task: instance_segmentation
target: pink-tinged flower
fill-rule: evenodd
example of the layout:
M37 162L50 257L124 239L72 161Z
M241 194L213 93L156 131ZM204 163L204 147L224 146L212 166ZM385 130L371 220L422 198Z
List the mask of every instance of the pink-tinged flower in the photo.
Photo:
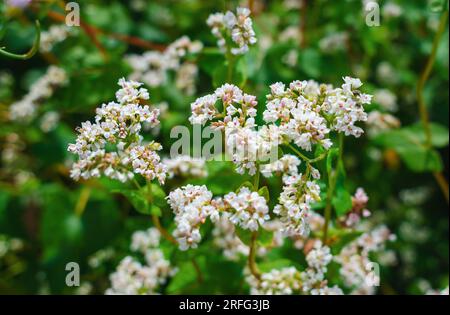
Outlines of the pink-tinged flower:
M31 4L32 0L6 0L6 5L10 7L19 8L25 8Z

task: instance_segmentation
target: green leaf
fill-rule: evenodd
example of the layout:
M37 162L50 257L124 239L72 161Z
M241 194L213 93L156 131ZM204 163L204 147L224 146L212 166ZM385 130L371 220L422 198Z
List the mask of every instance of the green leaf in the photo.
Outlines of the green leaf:
M348 231L350 232L345 231L331 230L330 232L330 236L331 238L336 237L337 241L331 246L331 250L334 255L335 255L339 254L344 247L349 244L353 241L355 240L363 234L363 232L359 231Z
M173 294L181 292L185 288L190 285L196 282L196 277L197 277L195 269L192 263L190 261L183 263L179 266L179 270L171 280L166 290L168 294Z
M351 194L346 191L345 188L341 187L342 188L336 189L335 195L332 200L332 205L334 206L336 213L338 217L345 215L352 207L352 201Z
M235 230L236 232L236 234L243 243L249 246L251 244L252 232L248 230L244 229L239 226L237 226Z
M155 184L151 184L152 195L153 199L153 203L157 206L161 208L165 207L167 204L166 198L166 194L162 188L159 185Z
M127 198L127 199L139 213L143 214L148 215L152 214L152 210L149 206L148 200L145 198L143 193L136 190L125 189L122 189L118 190L113 190L114 193L118 193L121 194Z
M266 246L271 245L273 241L273 234L275 234L271 231L266 230L262 228L260 228L258 232L258 236L257 241L259 245Z
M389 131L378 136L373 140L378 144L386 148L390 148L397 152L407 167L414 172L440 172L443 168L443 163L439 154L437 151L431 148L427 148L425 144L425 136L420 125L415 125L400 129ZM436 124L432 124L431 129L435 136L432 139L433 146L438 147L442 147L448 145L448 131L446 128Z

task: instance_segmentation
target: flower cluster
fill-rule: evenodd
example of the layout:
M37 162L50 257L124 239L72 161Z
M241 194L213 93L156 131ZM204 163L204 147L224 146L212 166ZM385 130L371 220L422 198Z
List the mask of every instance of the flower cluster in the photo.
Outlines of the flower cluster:
M251 274L246 270L247 277L246 278L247 283L250 285L250 293L253 295L289 295L300 292L301 286L301 275L299 271L294 267L287 267L280 269L274 269L269 272L262 274L260 279L258 279L252 274Z
M55 66L50 66L47 70L47 72L32 85L28 94L18 102L12 104L10 108L10 118L15 121L28 121L34 118L36 115L38 105L48 98L50 98L58 87L63 86L67 83L67 75L64 70Z
M306 259L308 267L305 271L301 273L301 281L302 279L301 287L303 294L320 295L342 295L343 293L341 289L336 286L332 287L328 287L325 279L325 275L327 271L327 267L333 258L329 247L323 245L319 240L314 243L313 249L307 254Z
M381 226L373 230L362 235L357 239L344 247L338 255L333 258L337 263L341 264L340 273L346 286L354 289L351 294L374 294L374 286L367 283L368 276L372 273L372 264L368 254L379 251L383 248L386 241L395 239L395 236L391 234L388 228L384 226Z
M117 295L129 295L156 294L160 286L165 284L168 278L174 275L178 269L170 267L170 262L166 260L162 251L158 249L160 237L158 230L151 228L144 232L138 231L133 234L131 248L133 251L137 251L145 257L145 264L140 263L139 261L130 256L125 257L120 263L114 273L110 275L111 287L106 292L106 294Z
M186 250L190 248L196 248L198 243L201 241L200 226L205 223L205 222L208 217L213 221L218 220L219 215L212 199L213 195L205 186L198 186L188 185L171 192L167 198L169 204L175 215L176 230L172 233L177 240L181 250Z
M160 162L160 156L155 152L161 149L161 145L155 142L144 144L140 132L144 122L156 127L159 123L158 118L159 110L150 110L149 105L140 105L150 98L147 90L139 86L143 84L133 81L122 79L118 81L121 88L116 94L117 101L104 104L96 110L95 122L85 121L78 130L79 134L75 144L70 144L67 150L78 155L79 159L73 166L71 172L71 177L77 180L81 178L86 179L103 175L124 182L133 178L135 174L140 174L148 180L158 179L161 184L165 182L166 174L164 165ZM112 145L115 151L108 151Z
M371 212L366 208L369 198L363 188L358 188L352 198L352 208L341 221L342 225L346 227L355 227L361 220L361 218L366 218L370 216Z
M234 85L229 84L225 84L217 89L215 93L201 97L191 104L192 115L189 119L192 124L202 124L215 119L219 119L211 124L211 127L216 130L223 130L225 135L225 150L231 157L237 168L237 172L241 174L248 170L250 175L256 174L256 161L270 154L272 148L275 147L272 130L266 127L256 131L255 119L257 102L255 96L247 94ZM220 101L224 110L220 113L215 104Z
M328 85L320 85L313 81L293 81L287 89L283 83L276 83L271 86L271 94L267 96L268 102L263 116L266 123L276 123L282 136L306 151L311 151L314 144L320 144L327 149L331 147L332 143L328 136L331 130L358 137L364 132L361 128L356 126L357 121L367 121L367 116L362 105L370 103L372 97L357 90L363 85L359 79L345 77L341 88L334 88Z
M369 136L375 136L383 132L393 129L399 128L401 125L400 121L396 117L392 115L387 113L383 113L379 111L373 111L368 114L367 122L368 132Z
M152 51L146 52L141 55L130 55L126 57L127 61L133 70L130 79L140 81L151 87L159 87L167 82L168 75L168 71L176 71L176 76L175 83L176 87L188 95L192 95L196 92L195 85L195 79L198 74L198 69L197 65L184 59L190 54L195 54L201 51L203 47L201 43L197 41L191 41L187 36L183 36L168 46L164 52Z
M245 8L237 8L236 14L230 11L229 11L224 14L220 13L211 14L206 22L211 29L213 34L218 40L218 45L224 53L228 48L233 55L240 55L246 53L249 49L249 45L254 45L257 41L250 16L251 13L249 9Z
M223 200L226 210L227 210L226 215L228 215L230 220L233 224L238 225L242 228L253 231L257 231L264 223L266 221L270 219L269 214L269 209L266 201L264 197L260 196L257 192L252 192L248 187L243 187L236 193L232 192L224 196Z
M307 180L306 175L300 174L296 174L292 175L287 175L283 176L283 180L284 186L279 198L279 204L275 206L273 212L281 216L281 220L283 223L283 232L289 236L303 236L309 233L309 227L308 222L309 212L311 208L311 203L318 201L320 201L320 187L313 181Z
M201 158L195 158L185 155L181 155L171 159L163 159L163 163L167 170L170 179L176 176L181 177L191 177L198 178L205 177L208 175L205 163L206 163L205 159Z
M40 48L41 52L45 53L49 52L53 49L54 45L65 40L73 31L74 28L67 26L63 24L61 25L53 25L46 31L41 33L41 37Z

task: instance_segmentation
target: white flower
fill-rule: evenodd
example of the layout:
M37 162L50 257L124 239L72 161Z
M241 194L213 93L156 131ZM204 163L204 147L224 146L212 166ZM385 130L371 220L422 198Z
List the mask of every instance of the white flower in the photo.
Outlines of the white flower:
M151 228L145 231L138 231L132 234L131 250L135 251L139 251L143 253L144 253L150 248L155 248L159 246L160 242L160 238L161 236L159 231L155 228Z
M375 102L382 106L382 108L388 111L393 112L397 111L398 109L397 100L397 96L393 93L390 91L386 89L380 89L374 92L374 102Z
M208 25L211 29L212 33L218 40L218 45L222 51L226 51L226 40L225 36L230 39L235 44L231 47L228 47L233 55L239 55L247 52L249 48L249 45L253 45L257 42L256 35L253 29L252 21L250 17L250 10L246 8L237 8L236 14L230 11L226 12L225 14L219 13L212 14L208 17L207 22Z
M139 104L149 98L147 90L140 88L140 83L121 79L118 84L122 87L116 94L119 103L111 102L96 109L95 123L85 122L77 130L79 134L75 144L70 144L67 150L78 155L78 161L73 165L70 176L76 180L81 178L86 179L103 175L124 182L133 178L135 174L140 174L148 180L158 179L161 184L165 182L166 172L165 167L160 161L160 156L155 152L162 148L160 144L153 142L147 144L143 143L140 133L143 123L155 128L159 123L158 119L159 109L150 110L148 105Z
M173 159L164 159L163 162L171 179L175 176L188 177L194 177L198 178L207 176L207 172L205 163L206 161L201 158L195 158L188 156L178 156Z
M73 31L74 28L69 27L64 24L59 25L52 25L48 30L41 33L40 50L45 53L51 51L54 45L65 40Z
M261 173L266 177L271 177L274 172L279 173L293 175L298 173L298 167L301 163L298 157L294 156L295 155L286 154L277 161L269 164L263 165L261 168Z
M47 70L47 72L32 85L28 94L21 100L11 105L10 110L10 119L16 121L29 121L35 117L37 112L38 106L40 104L45 100L51 97L57 88L66 85L68 80L66 72L62 69L55 66L50 66Z
M383 132L393 129L399 128L401 125L400 121L394 116L390 114L384 113L377 111L373 111L368 114L366 125L368 126L368 134L371 136L375 136Z
M131 250L140 252L145 258L144 265L134 258L130 256L124 258L117 267L115 272L110 275L111 287L104 293L112 295L142 295L157 294L161 286L165 284L168 278L173 276L178 270L170 266L170 262L164 258L164 253L158 248L160 245L160 232L155 228L151 228L146 231L136 231L132 237ZM104 253L109 257L114 253Z
M347 41L349 40L349 36L347 32L335 32L323 38L319 41L319 47L322 52L327 53L331 53L345 50L346 48Z
M213 221L219 220L219 215L217 210L212 204L212 193L204 186L198 186L188 185L171 192L167 198L169 204L175 215L176 230L172 233L178 242L180 250L186 250L190 248L196 248L201 240L200 227L205 222L208 217Z
M287 267L280 269L274 269L267 273L263 273L260 279L255 278L251 273L246 269L245 273L247 274L246 280L249 285L251 289L249 294L256 295L291 295L299 292L301 285L301 279L300 272L294 267Z
M270 218L268 213L269 211L266 200L256 192L251 191L246 187L241 188L237 194L232 192L224 196L224 202L231 210L228 215L230 220L233 224L241 226L244 229L255 231L259 229L259 227L263 225L265 221L269 220Z
M197 99L194 103L191 104L191 108L192 114L189 120L192 124L203 124L208 121L213 119L217 113L217 110L215 106L217 99L216 95L207 95Z
M309 234L309 225L308 227L309 214L312 202L320 201L320 187L314 182L305 180L305 177L301 174L295 174L293 175L287 175L283 176L283 190L279 198L279 204L274 208L273 212L281 217L281 220L283 224L283 232L288 236L303 236Z

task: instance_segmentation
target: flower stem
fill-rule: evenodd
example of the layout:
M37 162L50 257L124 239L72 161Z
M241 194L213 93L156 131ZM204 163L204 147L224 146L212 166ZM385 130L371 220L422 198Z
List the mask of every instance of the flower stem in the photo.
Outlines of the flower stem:
M154 225L165 239L169 241L171 243L178 246L178 243L176 239L163 227L158 216L152 213L151 218ZM148 180L147 185L148 199L151 204L153 201L153 196L151 186L151 182L149 181Z
M332 198L333 198L337 180L337 169L331 171L328 175L328 187L326 205L324 213L325 217L325 222L323 227L323 231L322 240L323 244L326 245L328 240L328 232L331 219L332 209ZM344 145L344 137L341 132L339 135L339 143L338 164L338 168L342 161Z
M40 23L37 19L35 22L36 34L36 36L32 47L27 53L23 54L16 54L5 51L1 46L0 49L0 55L3 55L10 58L22 60L26 60L31 58L38 52L40 45L40 38L41 34Z
M448 11L446 7L442 14L439 25L438 30L434 38L431 54L421 75L417 87L417 96L420 116L423 128L425 134L426 140L425 144L427 148L432 148L432 135L431 131L429 115L425 101L423 95L423 91L426 83L430 75L434 65L437 53L441 38L446 29L447 22L448 18ZM444 175L440 172L434 172L433 175L441 190L445 198L447 203L449 203L449 186L447 181Z
M259 280L261 278L261 274L256 264L256 243L258 235L258 231L252 232L248 261L249 268L253 276Z

